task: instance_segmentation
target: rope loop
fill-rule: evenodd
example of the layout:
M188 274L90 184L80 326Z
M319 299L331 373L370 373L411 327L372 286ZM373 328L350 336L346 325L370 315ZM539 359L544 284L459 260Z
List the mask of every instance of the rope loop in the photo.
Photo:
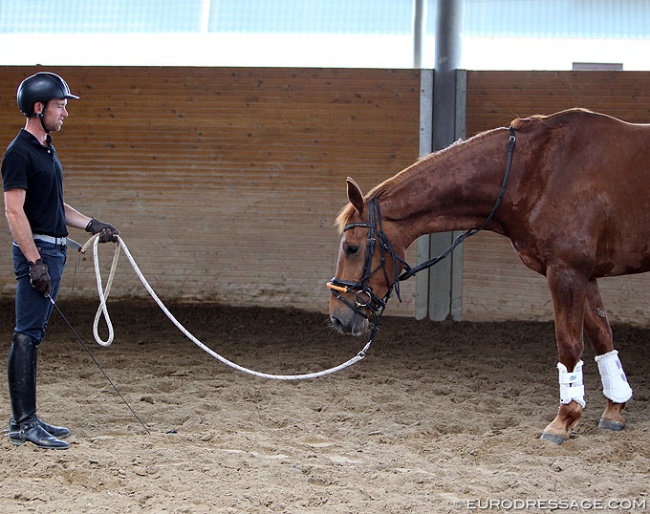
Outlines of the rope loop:
M187 338L204 351L224 364L234 369L260 378L291 381L317 378L340 371L363 359L373 342L372 336L362 350L349 360L337 366L318 372L289 375L264 373L252 370L234 363L211 349L199 340L180 323L167 308L150 285L144 276L124 241L119 235L105 288L101 276L99 257L99 234L91 236L81 249L81 252L85 254L89 247L93 246L93 257L97 288L100 303L93 324L93 334L96 342L105 347L109 346L114 340L114 331L111 319L106 305L117 268L120 253L123 252L144 287L162 311L168 318ZM99 322L103 318L108 330L108 336L106 340L102 339L99 334Z

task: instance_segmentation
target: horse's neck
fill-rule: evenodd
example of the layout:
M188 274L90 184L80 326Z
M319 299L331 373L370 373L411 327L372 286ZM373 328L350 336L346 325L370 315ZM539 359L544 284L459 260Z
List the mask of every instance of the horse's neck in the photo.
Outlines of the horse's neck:
M504 129L499 129L471 139L425 158L403 171L405 177L382 197L382 213L385 218L399 224L404 246L408 247L417 237L426 234L455 230L467 230L480 226L489 214L497 199L505 173L508 137Z

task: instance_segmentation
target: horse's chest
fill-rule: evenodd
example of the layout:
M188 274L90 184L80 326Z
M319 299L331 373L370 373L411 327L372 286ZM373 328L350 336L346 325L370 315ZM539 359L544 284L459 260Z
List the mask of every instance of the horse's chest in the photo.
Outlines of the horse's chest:
M545 275L546 271L546 261L540 258L539 252L533 250L528 246L519 241L511 241L513 248L524 265L540 274Z

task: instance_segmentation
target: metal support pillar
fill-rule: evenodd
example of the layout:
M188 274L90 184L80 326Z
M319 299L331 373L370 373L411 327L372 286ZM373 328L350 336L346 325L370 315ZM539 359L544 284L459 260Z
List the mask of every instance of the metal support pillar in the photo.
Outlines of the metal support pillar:
M436 27L435 68L433 76L433 103L431 151L440 150L452 144L464 131L464 119L458 115L460 109L464 112L464 102L457 104L457 95L459 87L464 92L464 82L459 80L461 76L457 73L461 52L462 0L437 0ZM426 311L429 318L435 321L460 318L462 297L462 248L457 248L452 258L445 259L429 270L426 284L422 277L416 284L416 318L420 319L424 317L424 299L426 295ZM444 252L451 244L455 235L452 231L423 237L418 242L418 262L434 257ZM421 154L424 145L421 137ZM423 71L423 85L426 77ZM426 103L421 100L421 108Z

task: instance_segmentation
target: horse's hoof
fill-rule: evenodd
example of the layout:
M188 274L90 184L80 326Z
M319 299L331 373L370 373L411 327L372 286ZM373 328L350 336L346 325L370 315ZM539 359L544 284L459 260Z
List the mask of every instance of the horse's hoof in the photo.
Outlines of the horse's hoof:
M604 429L610 430L616 432L624 430L625 424L621 423L617 421L605 419L600 419L598 423L598 427Z
M560 435L547 432L543 432L541 436L540 435L540 439L546 440L554 443L558 445L560 445L567 440L567 438Z

